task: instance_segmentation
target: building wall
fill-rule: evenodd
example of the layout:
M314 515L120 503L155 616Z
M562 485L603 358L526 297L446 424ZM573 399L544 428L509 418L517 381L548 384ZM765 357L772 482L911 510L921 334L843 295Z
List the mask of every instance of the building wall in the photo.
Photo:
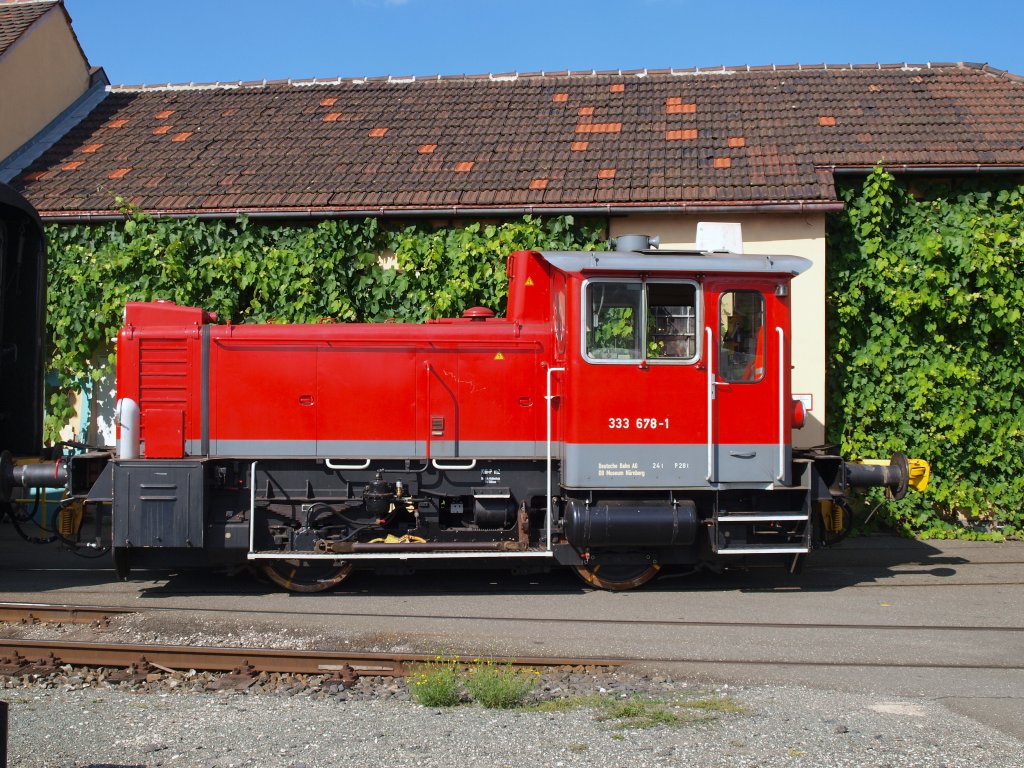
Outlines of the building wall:
M797 447L810 447L825 442L825 214L772 214L758 213L753 214L718 216L714 215L676 216L651 214L612 218L610 225L611 238L626 234L660 235L662 249L695 249L698 222L736 222L742 225L744 252L749 254L794 255L810 259L814 265L810 270L794 279L792 293L793 394L811 395L812 404L805 427L794 435Z
M34 136L89 88L89 66L60 7L56 6L43 16L0 56L0 159L6 158Z

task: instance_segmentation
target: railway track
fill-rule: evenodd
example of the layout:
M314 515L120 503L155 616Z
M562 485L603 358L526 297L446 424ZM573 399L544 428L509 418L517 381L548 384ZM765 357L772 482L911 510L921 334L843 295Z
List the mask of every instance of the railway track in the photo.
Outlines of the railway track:
M541 617L514 615L462 615L415 613L380 613L344 611L318 611L319 616L334 618L387 618L393 620L433 620L449 622L468 622L599 625L618 626L704 628L754 628L792 630L862 630L904 632L974 632L1024 634L1024 626L976 625L951 625L852 623L833 622L825 623L664 619ZM0 604L0 622L36 623L36 621L63 623L80 623L107 622L112 616L119 615L181 611L179 607L150 607L134 609L77 606ZM309 612L297 610L247 609L239 612L249 616L304 616ZM191 613L230 615L235 611L218 608L199 608L190 606L187 610Z
M0 640L0 673L19 674L8 670L12 666L19 666L27 670L38 670L41 662L48 668L57 668L63 665L102 667L126 667L143 662L164 671L195 670L229 672L241 669L292 674L332 674L348 668L363 676L403 677L416 664L434 661L436 656L424 654L358 653L342 651L183 646L147 644L122 644L20 639L16 640ZM543 657L539 658L517 658L492 659L495 663L523 667L615 667L624 664L622 660ZM445 658L468 663L471 659L450 656Z
M345 669L363 676L404 677L411 667L437 659L431 654L357 653L346 651L301 650L209 646L205 647L153 644L95 643L48 639L0 639L0 674L16 674L20 671L51 670L62 665L101 667L150 666L160 671L199 670L251 675L262 671L292 674L336 674ZM1024 662L991 664L953 661L828 660L724 657L681 654L674 656L620 656L596 658L556 657L522 657L493 659L496 663L538 668L565 667L593 667L610 668L634 664L684 664L706 666L908 669L1024 670ZM409 614L403 615L389 614L390 619L433 619L446 621L521 622L606 625L706 627L751 627L779 630L858 630L908 632L959 632L1024 633L1024 627L923 625L897 625L837 623L735 622L713 621L545 618ZM8 621L43 616L60 624L66 615L80 621L105 622L113 615L130 613L124 609L74 606L0 604L0 620ZM330 613L334 617L376 617L376 613ZM301 612L261 611L260 615L287 615ZM136 613L174 611L174 608L136 610ZM230 614L230 610L204 609L210 613ZM448 656L468 663L469 657Z

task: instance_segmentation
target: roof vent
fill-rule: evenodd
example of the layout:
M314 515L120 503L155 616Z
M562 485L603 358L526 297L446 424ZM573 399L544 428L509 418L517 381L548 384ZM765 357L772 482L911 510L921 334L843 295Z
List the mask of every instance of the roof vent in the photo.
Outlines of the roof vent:
M635 234L627 234L611 240L612 248L616 251L643 251L651 249L657 249L660 244L660 236L651 236Z
M476 321L481 321L495 317L495 313L492 309L478 306L466 309L463 313L462 317Z

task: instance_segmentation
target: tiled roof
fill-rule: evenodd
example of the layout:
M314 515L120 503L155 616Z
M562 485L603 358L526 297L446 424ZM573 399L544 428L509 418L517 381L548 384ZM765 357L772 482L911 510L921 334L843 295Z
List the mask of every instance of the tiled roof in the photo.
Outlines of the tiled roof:
M2 54L37 20L53 7L58 4L58 0L45 0L32 2L0 2L0 54Z
M14 181L46 217L116 211L115 194L147 210L164 213L267 212L323 213L577 209L584 208L793 205L835 207L832 167L869 167L877 163L916 166L1024 166L1024 79L979 65L935 64L920 66L775 67L630 73L568 73L422 79L379 79L114 89L92 113Z

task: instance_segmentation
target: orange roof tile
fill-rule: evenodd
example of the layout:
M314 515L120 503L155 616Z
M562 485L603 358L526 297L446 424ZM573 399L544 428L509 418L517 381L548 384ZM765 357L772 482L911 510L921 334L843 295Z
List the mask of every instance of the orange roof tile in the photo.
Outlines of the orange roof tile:
M696 103L673 103L671 104L666 104L665 110L667 114L691 114L696 112Z
M621 122L610 122L608 123L581 123L576 125L576 133L617 133L621 132L623 125Z

